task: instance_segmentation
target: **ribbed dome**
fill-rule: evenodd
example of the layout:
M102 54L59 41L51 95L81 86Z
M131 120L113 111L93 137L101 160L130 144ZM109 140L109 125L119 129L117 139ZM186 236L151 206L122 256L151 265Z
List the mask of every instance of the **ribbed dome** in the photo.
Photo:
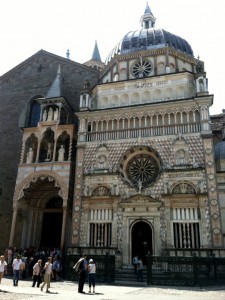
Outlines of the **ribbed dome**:
M141 19L142 23L142 30L131 31L126 34L118 44L110 53L106 59L106 65L115 55L119 55L133 53L139 51L145 50L149 50L163 48L167 46L175 49L184 53L188 55L194 56L192 49L189 43L184 39L163 29L158 29L154 27L155 23L155 18L152 13L148 5L148 3L144 14Z
M107 58L106 63L110 61L116 53L119 55L131 53L144 50L149 50L154 49L163 48L167 46L179 51L183 52L189 55L194 56L193 51L189 43L184 39L165 30L161 29L150 28L148 29L144 29L137 31L132 31L127 33L120 42L111 52Z
M216 160L218 160L225 159L225 141L222 141L220 142L214 146L215 161Z

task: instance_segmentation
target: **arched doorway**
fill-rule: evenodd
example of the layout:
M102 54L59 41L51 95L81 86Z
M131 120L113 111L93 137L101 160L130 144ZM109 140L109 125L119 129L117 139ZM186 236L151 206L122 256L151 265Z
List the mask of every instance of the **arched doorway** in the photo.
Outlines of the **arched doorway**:
M145 221L138 221L133 225L131 234L132 242L132 249L131 253L133 258L136 255L140 256L143 262L143 264L147 264L147 255L153 253L152 242L152 229L150 225Z

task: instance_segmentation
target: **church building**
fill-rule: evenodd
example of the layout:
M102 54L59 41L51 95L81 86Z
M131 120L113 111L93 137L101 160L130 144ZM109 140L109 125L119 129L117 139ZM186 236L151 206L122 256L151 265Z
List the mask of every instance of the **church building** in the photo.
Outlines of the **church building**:
M191 46L185 39L156 26L156 19L147 3L140 21L140 28L125 34L103 63L96 42L91 60L83 64L72 61L42 50L0 77L0 131L1 135L0 174L0 249L10 246L22 248L60 247L62 251L73 253L103 254L108 253L116 256L117 267L131 264L133 256L140 255L145 265L147 255L189 255L193 249L199 249L205 256L210 250L217 256L225 256L225 109L218 115L210 116L209 109L213 104L213 96L208 89L208 80L203 61L195 57Z

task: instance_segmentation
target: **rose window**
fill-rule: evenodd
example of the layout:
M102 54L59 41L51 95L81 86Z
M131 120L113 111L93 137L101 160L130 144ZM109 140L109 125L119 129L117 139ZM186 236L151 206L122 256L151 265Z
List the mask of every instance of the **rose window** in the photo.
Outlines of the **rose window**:
M139 183L144 188L148 186L156 180L161 170L161 161L158 155L147 147L137 147L133 148L124 155L122 160L120 164L122 178L127 181L130 185L138 187Z
M152 70L152 66L151 62L142 60L139 62L135 62L137 63L133 66L132 71L133 75L137 78L140 78L149 76L149 74L150 74Z

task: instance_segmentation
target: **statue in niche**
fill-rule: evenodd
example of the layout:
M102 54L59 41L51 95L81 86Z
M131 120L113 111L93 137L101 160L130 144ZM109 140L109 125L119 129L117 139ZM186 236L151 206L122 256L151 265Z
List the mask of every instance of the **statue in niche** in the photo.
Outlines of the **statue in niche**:
M33 159L34 153L33 149L30 147L28 153L27 154L26 163L33 163Z
M58 115L59 111L57 107L56 110L54 112L54 120L58 120Z
M181 165L185 164L185 158L186 154L184 150L183 149L179 149L176 153L176 163L177 165Z
M50 106L50 108L48 112L48 117L47 121L51 121L53 118L53 110Z
M165 181L163 182L164 194L167 194L169 190L168 183L169 182Z
M89 196L89 186L87 184L84 189L84 194L85 196Z
M62 144L58 151L58 161L64 161L64 158L65 150L63 145Z
M139 194L141 194L142 186L142 181L140 180L139 179L138 184Z
M52 157L52 149L50 141L48 144L47 154L46 161L50 161Z
M46 108L43 113L43 115L42 120L45 121L46 121L47 117L47 113Z
M199 188L199 192L202 193L204 193L205 189L204 188L204 182L203 181L199 181L198 184Z

